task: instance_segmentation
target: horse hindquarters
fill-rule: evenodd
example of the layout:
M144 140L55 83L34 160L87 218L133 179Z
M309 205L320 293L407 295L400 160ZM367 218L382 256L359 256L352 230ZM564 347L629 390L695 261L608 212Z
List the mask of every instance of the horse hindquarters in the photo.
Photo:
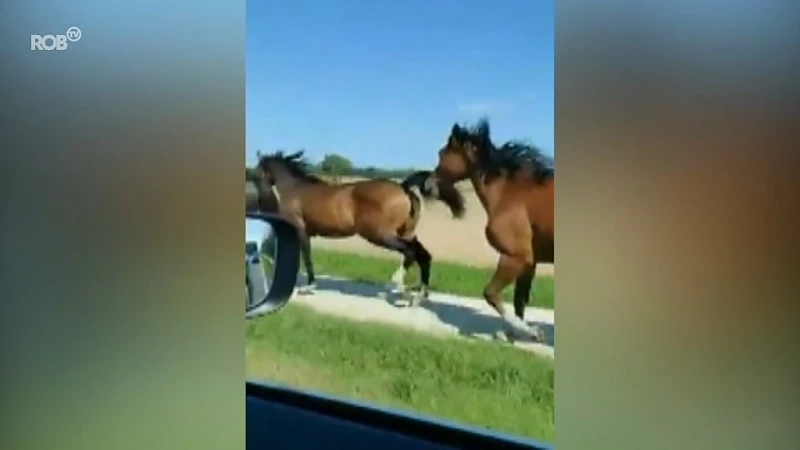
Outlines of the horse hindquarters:
M415 230L422 204L411 192L407 192L394 182L386 182L379 184L372 183L369 190L358 190L354 192L357 207L356 224L358 234L373 245L400 253L403 257L401 263L389 280L400 292L405 291L404 279L407 272L414 263L419 264L422 281L420 296L426 298L429 284L431 255L416 237ZM412 299L412 305L416 305L418 298Z

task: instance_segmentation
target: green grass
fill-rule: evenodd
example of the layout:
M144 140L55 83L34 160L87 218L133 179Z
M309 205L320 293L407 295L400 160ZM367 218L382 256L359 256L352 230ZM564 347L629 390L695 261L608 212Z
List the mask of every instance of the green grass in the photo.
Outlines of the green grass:
M554 437L553 362L498 343L436 337L381 324L363 323L317 313L301 305L290 304L278 314L263 317L247 323L246 367L248 378L265 379L305 389L309 389L436 417L547 441Z
M399 264L399 258L391 259L332 250L315 247L311 250L316 273L346 278L362 282L385 285ZM434 260L431 271L431 288L435 291L480 298L482 298L482 291L494 272L493 268L476 267ZM537 276L534 281L530 306L554 309L554 278L550 276ZM407 275L407 284L412 285L419 282L417 265ZM513 301L513 283L504 290L504 297L507 302Z

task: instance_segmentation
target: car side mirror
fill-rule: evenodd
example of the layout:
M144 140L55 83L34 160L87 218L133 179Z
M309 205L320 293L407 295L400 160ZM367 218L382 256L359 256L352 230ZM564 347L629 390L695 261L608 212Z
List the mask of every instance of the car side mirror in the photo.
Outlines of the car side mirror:
M297 230L293 225L276 215L257 212L246 212L245 256L246 288L246 318L251 319L262 315L276 312L288 303L293 293L298 275L300 255L300 245Z

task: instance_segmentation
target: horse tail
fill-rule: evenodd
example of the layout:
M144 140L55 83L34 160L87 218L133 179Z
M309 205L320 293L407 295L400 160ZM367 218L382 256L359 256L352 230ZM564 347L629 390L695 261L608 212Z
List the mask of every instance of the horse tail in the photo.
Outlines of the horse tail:
M413 173L403 180L400 184L403 189L412 200L412 205L414 201L419 202L423 200L429 200L437 198L435 190L429 181L433 172L427 171L418 171Z
M434 176L432 171L425 170L414 172L401 182L401 186L408 195L411 200L412 208L411 214L418 218L423 200L439 200L446 204L455 218L462 218L465 212L465 200L463 194L456 189L454 185L443 182Z
M425 177L423 172L415 172L400 183L401 187L408 197L410 201L410 206L409 215L401 228L398 232L404 235L406 234L413 235L415 228L422 213L423 205L423 201L430 199L433 193L425 184Z

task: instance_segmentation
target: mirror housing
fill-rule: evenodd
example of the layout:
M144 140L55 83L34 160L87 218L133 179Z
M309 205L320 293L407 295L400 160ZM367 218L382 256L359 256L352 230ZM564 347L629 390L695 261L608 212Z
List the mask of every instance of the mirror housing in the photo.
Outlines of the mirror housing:
M245 257L247 274L246 279L246 319L251 319L262 315L276 312L288 303L294 291L298 274L300 259L300 244L297 230L292 224L276 215L257 212L246 212L246 219L263 221L271 226L276 247L274 254L273 276L271 282L267 283L261 264L261 252L246 243L246 253Z

